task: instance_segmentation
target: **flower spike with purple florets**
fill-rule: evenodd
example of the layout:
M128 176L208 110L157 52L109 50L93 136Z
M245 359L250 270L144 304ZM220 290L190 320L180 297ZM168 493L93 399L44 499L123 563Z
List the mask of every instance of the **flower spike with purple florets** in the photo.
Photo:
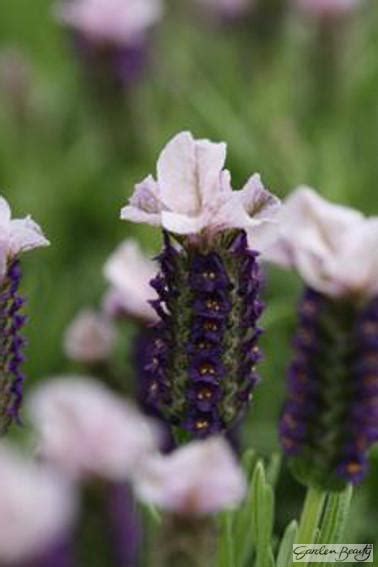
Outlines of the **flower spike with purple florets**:
M281 442L297 477L306 483L330 490L341 490L347 482L358 483L365 477L368 470L368 450L378 439L378 266L376 249L378 244L378 218L367 219L359 212L329 203L308 188L301 188L288 198L276 244L266 252L267 257L279 265L297 268L307 285L299 310L299 322L293 345L294 354L288 375L288 395L280 423Z
M44 237L38 225L29 217L22 219L11 219L11 213L8 203L4 198L0 197L0 339L1 343L0 350L0 435L4 434L12 422L18 420L22 396L23 383L25 378L21 368L24 359L23 350L26 342L21 335L21 331L26 321L26 318L21 312L25 300L19 295L19 288L22 275L19 258L21 253L34 248L48 245L48 241Z
M231 429L245 411L258 378L255 367L261 356L257 342L261 331L258 320L264 308L260 299L261 277L257 249L261 249L266 238L265 225L271 223L280 202L264 189L258 175L253 176L239 193L232 190L229 171L223 169L226 155L226 144L215 144L205 140L196 141L189 133L184 132L175 137L164 149L158 161L156 182L151 176L137 186L129 204L122 211L122 219L162 226L164 233L164 249L159 257L160 271L150 282L159 297L151 303L159 317L149 344L144 376L144 397L151 409L176 428L179 438L203 437Z

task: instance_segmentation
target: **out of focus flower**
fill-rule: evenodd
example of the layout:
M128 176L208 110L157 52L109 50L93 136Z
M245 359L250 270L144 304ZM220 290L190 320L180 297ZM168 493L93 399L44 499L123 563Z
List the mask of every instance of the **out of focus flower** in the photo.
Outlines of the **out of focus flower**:
M23 349L25 342L20 333L26 319L20 312L24 304L24 300L19 294L19 287L21 279L21 270L19 257L22 253L35 248L49 244L43 235L39 226L29 217L22 219L12 219L10 208L6 200L0 196L0 334L2 338L0 349L0 435L6 431L12 420L17 420L22 397L22 388L25 377L21 371L21 366L24 360Z
M372 297L378 293L378 256L376 252L378 244L378 217L366 218L356 210L328 202L311 189L301 186L287 200L285 206L282 210L279 237L274 245L264 255L272 262L284 267L296 269L307 284L318 291L333 297L353 296Z
M361 0L294 0L298 8L308 15L323 18L343 16L355 11L361 4Z
M75 477L96 476L115 481L127 479L140 461L157 449L161 437L154 423L140 414L134 406L118 397L96 380L82 377L60 377L49 381L38 389L31 398L29 408L32 421L37 431L39 442L38 451L42 459L51 463Z
M241 18L247 14L255 3L255 0L197 0L197 3L200 4L207 10L227 21Z
M123 45L134 44L142 38L150 27L160 20L163 10L161 0L70 0L61 3L58 9L58 14L63 23L71 26L93 40L106 43L110 42Z
M246 480L227 442L223 438L214 437L205 441L194 441L166 456L156 455L145 461L135 478L135 487L137 494L142 500L174 513L185 516L213 514L224 510L236 507L244 497L246 492Z
M228 230L239 229L251 232L251 240L255 249L259 249L258 230L262 225L271 222L279 207L279 201L263 187L259 175L252 176L241 191L233 191L230 182L230 174L224 167L226 156L226 143L213 143L207 140L195 140L189 132L182 132L173 138L161 152L157 165L157 182L151 175L135 187L135 191L128 205L122 211L121 216L123 220L160 226L172 233L183 235L205 234L212 236Z
M89 309L81 311L70 325L65 334L64 347L66 354L70 359L83 363L90 364L94 364L108 359L114 348L116 340L116 331L112 323L107 316Z
M135 240L130 239L124 241L114 252L106 263L104 269L105 276L112 287L105 298L104 309L110 316L125 315L147 323L153 323L157 321L157 316L149 301L158 299L156 292L150 285L150 281L157 275L158 265L147 257L142 251L139 245Z
M163 7L161 0L65 0L58 5L57 12L58 19L73 30L78 41L78 46L82 54L90 65L105 64L124 84L128 84L138 77L146 62L146 53L149 33L162 17Z
M288 395L280 425L281 441L296 474L305 483L320 486L324 489L341 490L347 482L359 483L368 471L368 450L378 439L378 413L377 408L378 380L377 368L378 352L378 218L365 218L360 212L327 202L309 188L300 188L288 200L282 215L281 233L278 242L266 256L281 266L297 269L307 285L299 311L299 320L294 342L294 354L288 376Z
M194 437L202 437L231 428L244 413L252 397L252 392L259 379L255 368L262 355L257 344L261 331L257 323L264 307L259 297L261 278L257 251L267 239L261 230L271 225L280 202L262 186L259 176L252 176L243 190L234 192L231 187L229 171L223 169L226 155L226 145L205 140L197 141L186 131L175 137L161 153L157 166L157 182L151 176L137 186L129 205L122 210L123 219L160 226L164 229L164 248L159 258L160 270L150 283L159 296L152 304L160 320L151 331L150 344L143 350L146 358L143 368L143 398L153 414L157 413L168 423Z
M23 458L7 445L0 445L0 564L7 565L19 564L31 560L47 551L59 541L69 528L74 518L76 505L74 493L71 486L46 467L34 463Z

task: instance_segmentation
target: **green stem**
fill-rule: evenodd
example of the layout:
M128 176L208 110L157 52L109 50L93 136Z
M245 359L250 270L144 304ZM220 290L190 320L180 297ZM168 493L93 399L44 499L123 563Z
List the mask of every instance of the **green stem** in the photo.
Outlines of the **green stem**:
M301 516L296 543L299 544L309 544L314 543L322 514L327 493L326 492L313 487L309 487L306 496ZM308 563L303 563L301 567L305 567Z

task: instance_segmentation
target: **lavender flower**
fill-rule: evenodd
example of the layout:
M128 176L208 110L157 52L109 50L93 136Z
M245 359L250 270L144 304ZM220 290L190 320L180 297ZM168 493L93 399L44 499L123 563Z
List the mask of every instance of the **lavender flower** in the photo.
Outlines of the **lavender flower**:
M288 398L284 408L280 426L281 441L297 476L306 482L330 489L341 489L348 482L359 483L368 471L368 450L378 439L377 387L378 333L377 259L378 227L377 218L367 219L356 211L328 203L308 189L300 189L288 199L279 239L267 256L281 265L296 268L308 285L299 309L299 323L294 342L294 354L288 377Z
M8 203L4 198L0 198L0 342L0 435L5 433L12 421L18 420L20 407L22 399L22 388L25 377L21 370L21 366L24 360L23 349L25 345L25 341L21 335L21 330L25 323L26 319L20 312L25 303L19 292L21 277L21 270L19 257L22 252L41 246L48 246L48 241L44 238L38 225L32 221L30 217L23 219L11 219L11 213Z
M264 307L259 297L261 278L257 252L249 247L261 248L265 239L264 228L272 219L278 207L278 200L264 189L258 176L252 177L242 191L232 192L229 172L223 169L226 151L225 144L215 144L205 140L195 141L189 133L182 133L175 137L162 152L158 162L158 181L150 177L137 186L129 205L122 210L122 218L162 226L165 231L165 246L159 258L160 272L150 281L159 298L151 302L160 320L154 328L145 367L144 398L151 408L176 428L179 437L202 437L231 428L244 412L257 382L256 365L261 356L257 341L261 331L257 323Z
M40 457L76 479L99 477L111 482L118 482L128 480L137 463L148 454L157 450L160 442L160 432L153 422L144 416L130 403L118 397L98 381L88 378L67 376L51 380L39 388L30 399L29 408L31 419L37 431L39 442L38 450Z
M144 326L157 322L157 316L149 301L157 298L156 293L149 284L150 280L155 276L158 270L158 265L144 254L136 241L132 239L127 239L119 245L107 261L104 267L104 274L111 287L104 298L104 311L111 317L127 317L135 320Z
M136 493L145 502L156 505L166 510L173 512L179 516L199 516L211 514L237 507L246 494L246 481L242 470L226 441L222 438L216 437L205 441L195 441L181 448L166 456L155 455L146 460L134 482Z
M72 360L90 365L105 361L109 358L115 346L116 338L116 331L112 323L107 316L89 309L86 309L79 312L66 331L64 342L64 349L67 356Z
M65 535L72 525L76 512L76 496L72 485L44 465L39 465L19 455L14 449L7 445L0 444L0 565L25 565L30 563L43 567L42 556L48 556L50 552ZM42 560L38 563L33 563L38 556Z
M133 405L118 397L99 382L86 378L66 377L49 381L35 392L30 401L30 415L37 433L39 458L63 472L66 476L80 482L83 487L84 510L78 530L92 540L100 537L107 551L117 565L136 565L141 535L140 521L133 496L126 483L138 475L141 464L150 456L158 452L161 438L159 427L151 420L140 413ZM85 539L80 550L82 554L80 564L92 564L97 549ZM72 543L81 542L81 537L74 537Z
M125 86L132 84L141 74L146 65L148 48L148 39L150 30L161 19L163 10L161 0L64 0L58 5L57 14L60 21L72 29L75 35L77 45L81 54L90 67L105 66L118 81Z

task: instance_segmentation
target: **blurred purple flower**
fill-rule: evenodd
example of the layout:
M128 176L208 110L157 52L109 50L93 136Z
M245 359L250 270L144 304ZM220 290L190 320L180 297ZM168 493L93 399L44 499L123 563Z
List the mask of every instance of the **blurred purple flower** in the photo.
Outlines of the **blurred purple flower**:
M279 266L295 268L308 285L300 306L298 326L293 345L294 354L288 376L288 397L280 423L281 442L285 451L291 458L296 472L302 480L320 485L324 488L340 489L345 482L359 483L368 471L368 450L378 439L378 413L377 406L378 384L377 366L378 358L378 254L378 217L366 218L358 211L330 203L308 188L300 188L289 197L282 212L279 237L275 245L266 253L266 257Z
M62 0L56 11L58 19L73 30L78 49L88 64L96 67L105 65L124 86L132 83L139 77L146 64L149 38L151 29L160 21L163 13L163 6L161 0Z

